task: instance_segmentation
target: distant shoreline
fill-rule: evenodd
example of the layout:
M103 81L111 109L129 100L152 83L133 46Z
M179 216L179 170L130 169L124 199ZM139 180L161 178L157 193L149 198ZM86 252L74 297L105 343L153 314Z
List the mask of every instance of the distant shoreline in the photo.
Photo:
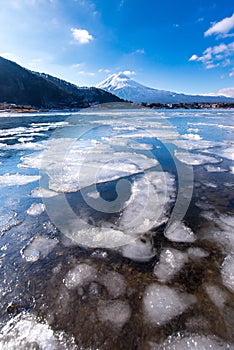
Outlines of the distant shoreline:
M133 104L133 109L135 105L136 106L148 108L153 109L234 109L234 103L227 103L223 102L213 103L179 103L173 104L151 103L149 104L144 102L140 104ZM36 108L32 106L28 105L23 105L23 106L12 104L0 103L0 114L5 113L32 113L67 112L76 112L82 108L62 108L56 109L56 107L50 109L48 108Z

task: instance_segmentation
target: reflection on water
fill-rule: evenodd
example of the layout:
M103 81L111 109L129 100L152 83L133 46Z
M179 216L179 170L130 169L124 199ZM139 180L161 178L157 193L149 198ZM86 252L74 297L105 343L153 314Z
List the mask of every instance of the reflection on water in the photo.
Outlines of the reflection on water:
M199 111L103 110L94 110L67 115L5 116L1 118L0 144L1 162L0 185L0 236L1 242L0 259L1 289L0 298L0 348L5 349L178 349L232 349L234 340L233 330L234 300L233 143L234 114L230 111Z

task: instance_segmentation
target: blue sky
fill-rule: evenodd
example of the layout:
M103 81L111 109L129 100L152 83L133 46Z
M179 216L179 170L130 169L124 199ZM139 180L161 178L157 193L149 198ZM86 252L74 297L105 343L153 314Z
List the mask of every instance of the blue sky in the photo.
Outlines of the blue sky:
M81 86L88 85L95 85L111 74L121 71L129 71L133 78L143 84L156 88L188 93L210 93L226 88L226 92L234 95L234 5L232 1L222 0L213 1L203 0L181 0L175 1L165 0L161 1L153 0L1 0L0 21L0 55L13 60L30 69L51 74L75 83Z

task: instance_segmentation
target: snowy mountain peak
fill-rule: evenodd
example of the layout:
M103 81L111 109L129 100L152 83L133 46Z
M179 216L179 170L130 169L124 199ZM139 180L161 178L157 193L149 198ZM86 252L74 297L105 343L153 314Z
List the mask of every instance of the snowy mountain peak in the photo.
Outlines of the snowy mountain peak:
M216 96L214 97L210 96L188 95L181 93L177 93L172 91L160 90L148 87L141 84L135 81L122 72L116 73L118 74L113 74L103 81L98 84L97 87L106 91L110 92L123 99L137 103L143 103L141 102L152 103L185 103L202 102L206 103L221 102L230 102L234 101L224 96Z
M96 87L99 88L110 91L113 91L124 88L129 85L134 81L125 74L122 72L120 72L116 74L113 74L103 81L99 83Z

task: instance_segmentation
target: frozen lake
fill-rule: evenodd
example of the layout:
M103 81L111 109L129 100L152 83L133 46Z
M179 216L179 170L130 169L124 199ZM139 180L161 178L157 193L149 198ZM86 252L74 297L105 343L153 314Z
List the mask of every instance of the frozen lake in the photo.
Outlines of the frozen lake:
M0 114L0 272L1 276L0 295L0 349L105 349L144 350L173 349L234 349L233 319L234 315L234 222L233 218L234 158L234 110L162 110L136 109L115 105L92 108L74 113Z

